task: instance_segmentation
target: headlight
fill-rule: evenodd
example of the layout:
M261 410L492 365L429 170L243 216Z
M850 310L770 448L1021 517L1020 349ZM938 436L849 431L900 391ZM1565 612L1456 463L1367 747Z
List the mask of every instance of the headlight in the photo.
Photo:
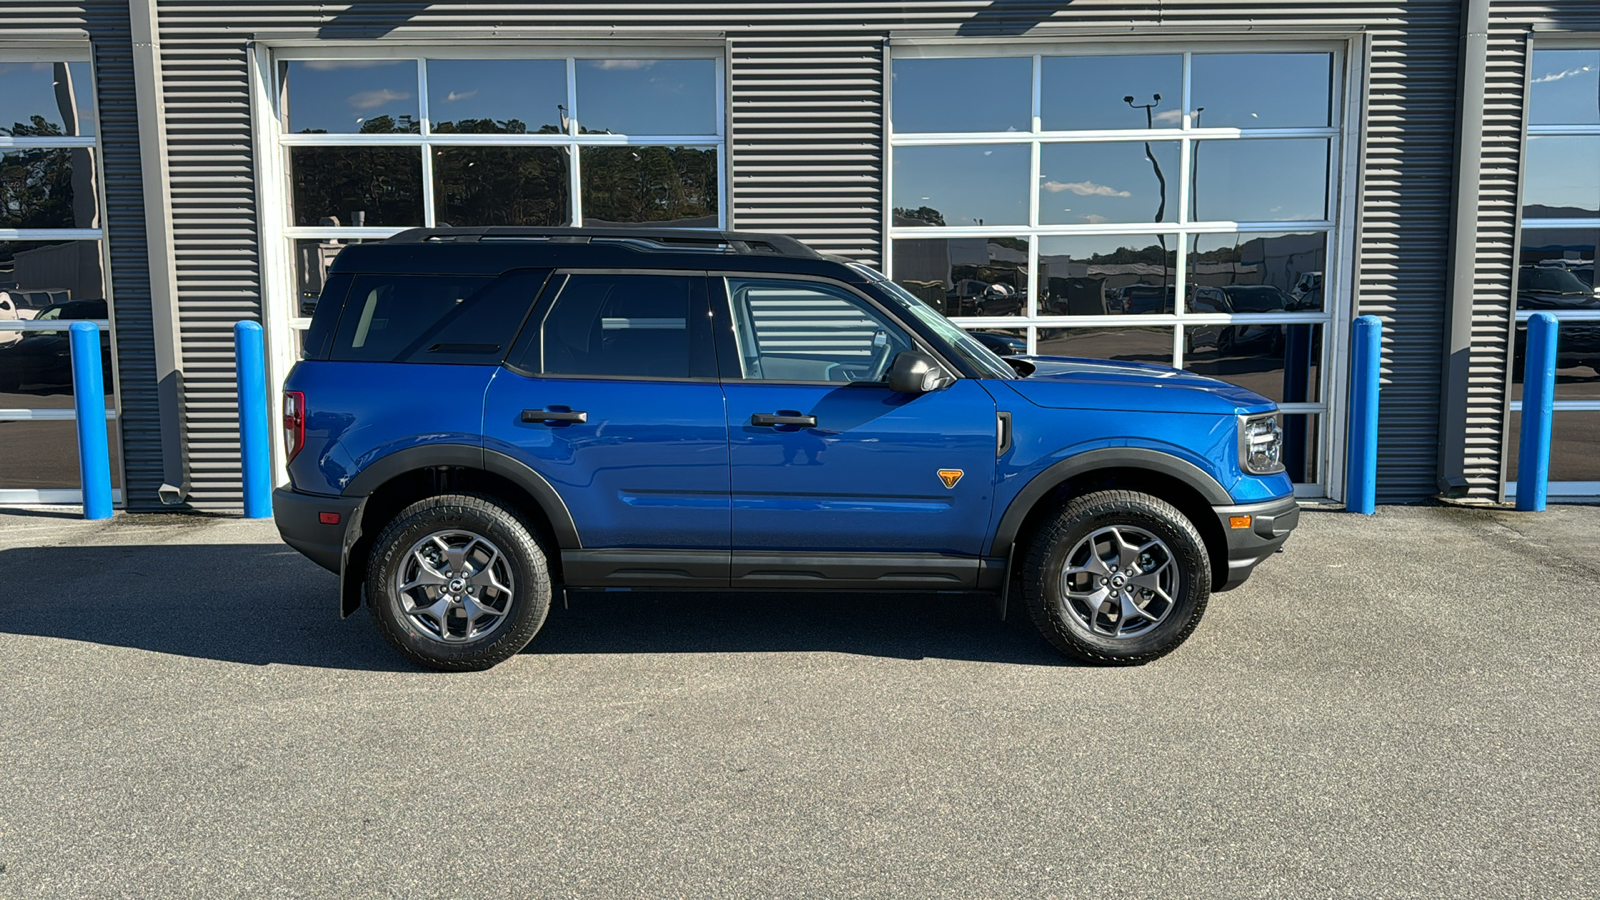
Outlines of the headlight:
M1258 475L1274 474L1284 470L1282 458L1282 433L1276 414L1239 418L1239 455L1241 468L1248 473Z

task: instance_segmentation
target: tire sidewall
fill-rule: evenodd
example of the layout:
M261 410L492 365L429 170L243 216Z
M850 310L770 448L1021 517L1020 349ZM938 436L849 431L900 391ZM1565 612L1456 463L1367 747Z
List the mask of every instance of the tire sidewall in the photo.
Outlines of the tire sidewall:
M1209 597L1210 566L1205 547L1191 525L1174 509L1168 516L1139 504L1108 501L1092 505L1045 532L1050 544L1044 548L1040 565L1029 573L1040 609L1056 635L1070 645L1074 653L1099 660L1141 662L1166 654L1183 642L1195 627ZM1128 526L1147 531L1164 541L1179 567L1179 590L1172 609L1161 623L1137 637L1119 638L1088 634L1067 622L1060 576L1069 553L1087 536L1107 526Z
M367 601L382 633L404 654L423 665L444 669L473 669L486 668L520 651L540 628L549 612L551 586L544 554L528 528L510 512L492 503L463 505L459 501L478 498L456 497L434 497L407 508L385 528L373 545L368 568ZM411 547L432 533L454 529L471 532L491 541L505 557L515 580L509 618L491 633L471 641L446 645L426 635L403 613L393 585Z

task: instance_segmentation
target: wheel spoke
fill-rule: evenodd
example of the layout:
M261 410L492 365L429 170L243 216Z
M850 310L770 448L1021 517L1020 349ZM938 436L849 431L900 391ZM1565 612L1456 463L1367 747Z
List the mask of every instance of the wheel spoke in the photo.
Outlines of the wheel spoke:
M1120 607L1120 618L1115 632L1118 636L1125 633L1131 621L1138 618L1149 619L1135 603L1131 591L1123 591L1119 593Z
M1128 584L1147 590L1158 591L1162 589L1162 574L1171 564L1170 560L1150 571L1128 578Z
M498 610L484 604L471 596L463 597L462 605L469 622L469 628L479 617L484 616L500 617L504 615L504 611Z
M391 583L394 609L409 620L420 636L434 642L453 644L479 640L500 628L510 617L515 571L510 559L488 538L465 528L445 528L419 539L409 550L405 564Z
M1114 548L1117 554L1117 567L1124 570L1137 563L1140 553L1140 548L1128 542L1117 527L1109 529L1115 541Z

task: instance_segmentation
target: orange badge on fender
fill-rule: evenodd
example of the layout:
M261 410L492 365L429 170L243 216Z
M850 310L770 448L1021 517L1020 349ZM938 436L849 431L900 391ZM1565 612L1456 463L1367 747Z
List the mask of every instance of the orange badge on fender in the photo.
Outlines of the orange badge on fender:
M962 477L964 473L961 469L940 469L937 473L942 482L947 489L953 489Z

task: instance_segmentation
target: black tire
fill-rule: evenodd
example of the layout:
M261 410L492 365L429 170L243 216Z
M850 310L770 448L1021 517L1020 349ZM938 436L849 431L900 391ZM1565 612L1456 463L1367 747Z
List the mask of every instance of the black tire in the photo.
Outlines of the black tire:
M366 601L380 632L401 653L421 666L443 671L475 671L489 668L520 652L540 630L549 611L552 588L545 554L525 520L490 497L471 494L450 494L426 498L405 508L378 534L369 555ZM447 584L474 583L486 567L492 580L504 583L504 576L510 575L509 592L460 588L478 596L469 600L493 599L473 607L452 604L442 615L447 638L460 628L460 639L446 643L437 635L441 620L420 611L420 600L432 599L442 591L429 584L405 592L412 609L409 614L402 604L399 578L403 568L414 575L419 564L414 555L432 550L443 564L435 571L454 576ZM436 549L421 544L436 534L462 541L463 558L473 549L479 567L470 580L451 570ZM478 620L487 622L480 637L470 637ZM500 618L491 614L503 598ZM463 535L479 537L477 545L466 541ZM473 560L467 560L465 571L473 570ZM469 609L476 609L481 615L470 617ZM498 555L483 560L492 549Z
M1222 356L1231 355L1235 347L1235 332L1231 326L1223 328L1218 337L1215 345L1218 357Z
M1136 491L1112 490L1077 497L1042 525L1029 544L1021 573L1024 601L1038 630L1053 645L1071 659L1097 665L1138 665L1160 658L1180 646L1198 625L1209 599L1212 576L1208 552L1194 524L1168 502ZM1123 616L1101 605L1097 614L1082 596L1068 597L1062 586L1069 563L1077 570L1090 554L1104 561L1098 546L1116 547L1106 529L1115 529L1123 545L1149 547L1149 552L1131 560L1119 553L1108 579L1121 574L1125 583L1132 584L1125 571L1132 565L1146 581L1165 579L1168 562L1177 581L1160 593L1143 594L1143 614ZM1081 570L1069 578L1094 590L1113 591L1112 587L1101 588L1100 575ZM1158 540L1160 545L1146 544L1141 536ZM1102 633L1096 628L1112 628L1116 633Z

